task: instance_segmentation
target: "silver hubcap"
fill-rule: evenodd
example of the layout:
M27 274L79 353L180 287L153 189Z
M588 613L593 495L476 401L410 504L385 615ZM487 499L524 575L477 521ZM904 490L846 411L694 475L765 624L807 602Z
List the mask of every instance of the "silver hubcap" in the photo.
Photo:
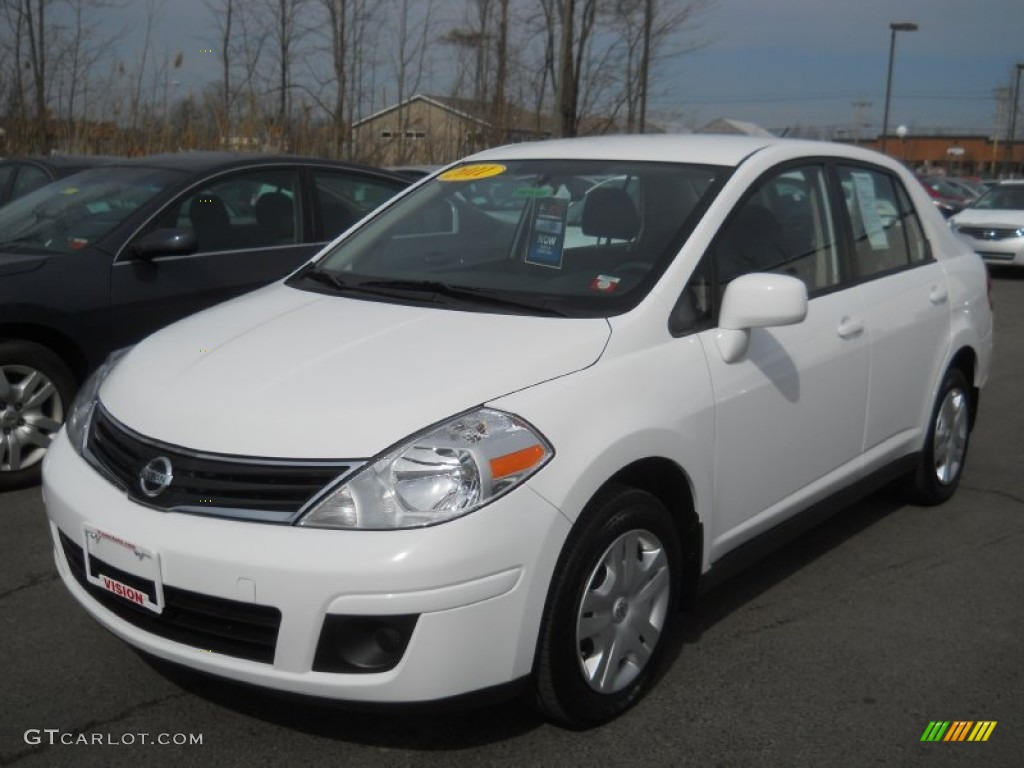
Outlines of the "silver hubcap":
M577 617L576 638L581 670L591 688L601 693L616 693L632 683L647 664L660 637L669 604L670 592L669 564L660 540L647 530L634 530L621 535L606 549L588 579Z
M965 392L955 388L947 392L938 411L934 429L934 460L936 476L939 483L946 485L955 480L961 469L966 449L968 430L968 406Z
M41 461L47 449L64 421L64 406L56 387L50 379L34 368L18 365L0 366L0 471L16 471L26 469Z

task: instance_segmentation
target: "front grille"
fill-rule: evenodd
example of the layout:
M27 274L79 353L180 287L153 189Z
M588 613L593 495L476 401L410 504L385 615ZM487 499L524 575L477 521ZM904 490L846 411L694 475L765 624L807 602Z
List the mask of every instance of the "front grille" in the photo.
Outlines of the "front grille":
M985 227L963 226L958 226L958 231L963 234L978 240L995 241L1020 237L1022 229L1018 228Z
M125 490L134 501L163 510L252 519L268 522L292 522L304 504L333 481L358 466L357 462L338 460L310 460L266 459L196 452L143 437L119 423L101 407L97 407L91 423L87 447L90 460L113 482ZM139 479L143 469L156 457L164 457L170 462L173 478L168 486L154 498L144 494Z
M60 530L60 542L73 577L99 603L122 619L149 633L202 650L269 664L273 664L281 616L277 608L225 599L163 585L164 610L158 614L114 595L88 581L85 574L84 550ZM143 582L95 558L90 558L93 569L137 588L153 587L151 582Z

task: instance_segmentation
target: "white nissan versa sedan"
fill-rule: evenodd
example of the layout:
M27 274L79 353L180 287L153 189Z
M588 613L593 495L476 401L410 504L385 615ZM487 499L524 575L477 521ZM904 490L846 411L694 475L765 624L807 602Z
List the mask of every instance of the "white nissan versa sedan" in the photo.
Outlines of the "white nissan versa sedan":
M46 460L44 489L59 572L74 597L107 629L144 652L212 674L285 691L366 703L427 701L524 683L545 716L573 727L604 722L634 704L653 680L682 596L762 541L778 524L896 478L917 503L939 504L956 490L993 346L986 271L979 257L949 230L915 179L888 158L849 146L757 138L665 135L582 139L518 145L483 152L421 183L354 227L288 279L183 320L110 359L84 387Z

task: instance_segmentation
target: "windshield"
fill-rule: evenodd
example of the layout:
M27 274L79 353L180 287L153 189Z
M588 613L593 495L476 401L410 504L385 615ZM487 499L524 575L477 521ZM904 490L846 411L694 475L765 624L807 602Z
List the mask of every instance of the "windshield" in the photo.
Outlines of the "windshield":
M727 169L712 166L612 161L531 160L467 164L452 169L418 187L290 280L291 286L382 300L439 303L464 309L604 317L627 310L640 301L680 247L724 179Z
M1024 184L1016 185L995 186L991 188L973 204L972 208L990 210L1024 210Z
M86 170L45 186L28 195L0 208L0 249L10 251L70 252L83 249L105 235L123 222L138 208L151 200L170 184L183 177L178 171L141 168L112 167Z

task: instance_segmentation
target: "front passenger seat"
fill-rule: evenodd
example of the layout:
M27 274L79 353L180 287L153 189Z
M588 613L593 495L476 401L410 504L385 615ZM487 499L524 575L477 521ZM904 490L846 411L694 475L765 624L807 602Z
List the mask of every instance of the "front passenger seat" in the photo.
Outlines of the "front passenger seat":
M230 218L225 204L217 195L199 194L191 201L189 209L189 217L198 242L198 250L207 251L223 249L230 245Z

